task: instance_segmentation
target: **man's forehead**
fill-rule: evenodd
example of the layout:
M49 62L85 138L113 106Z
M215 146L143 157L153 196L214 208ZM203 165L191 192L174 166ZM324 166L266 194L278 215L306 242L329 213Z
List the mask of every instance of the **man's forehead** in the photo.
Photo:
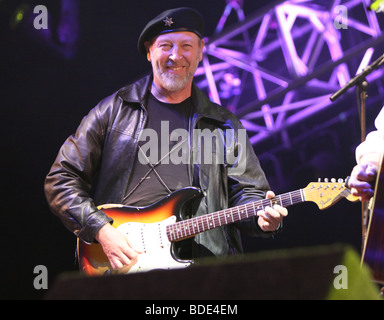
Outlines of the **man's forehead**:
M175 32L162 34L158 36L154 39L154 42L165 41L199 41L200 39L195 33L187 31L182 31L180 32Z

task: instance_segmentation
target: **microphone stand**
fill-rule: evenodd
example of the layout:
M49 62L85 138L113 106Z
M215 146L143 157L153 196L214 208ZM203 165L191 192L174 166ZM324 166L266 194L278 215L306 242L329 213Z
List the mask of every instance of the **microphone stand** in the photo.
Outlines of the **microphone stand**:
M384 62L384 54L383 54L376 60L370 65L363 69L363 71L348 82L346 85L331 96L330 99L333 102L343 94L349 89L354 86L359 85L363 82L366 81L365 79L367 75L368 75L381 66Z
M361 135L361 142L365 141L366 135L366 104L368 87L368 83L366 80L366 76L373 72L375 70L379 68L384 62L384 53L376 60L370 65L363 69L363 71L348 82L346 85L331 96L330 99L333 102L342 95L353 86L357 86L359 113L360 117ZM362 251L363 253L367 235L368 215L368 205L366 202L362 202Z

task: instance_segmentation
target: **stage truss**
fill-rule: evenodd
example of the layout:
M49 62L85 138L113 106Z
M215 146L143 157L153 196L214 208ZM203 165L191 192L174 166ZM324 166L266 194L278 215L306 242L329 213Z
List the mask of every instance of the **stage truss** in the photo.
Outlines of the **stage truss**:
M246 15L241 0L227 0L225 8L214 35L207 39L202 64L198 70L195 78L197 85L208 93L212 101L216 102L229 109L239 117L247 131L254 146L273 136L276 145L276 140L285 148L291 147L290 131L297 124L335 105L328 98L381 54L384 47L384 37L381 26L384 13L377 13L368 9L370 1L363 0L341 1L275 1L255 13ZM367 79L369 83L379 80L383 74L383 70L376 70ZM230 17L235 17L236 23L228 23Z

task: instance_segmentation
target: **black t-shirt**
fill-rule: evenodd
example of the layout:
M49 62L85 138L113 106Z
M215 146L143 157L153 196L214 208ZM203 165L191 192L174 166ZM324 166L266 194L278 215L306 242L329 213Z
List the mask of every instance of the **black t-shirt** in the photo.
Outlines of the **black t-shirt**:
M189 150L189 141L188 137L189 121L192 109L192 103L190 98L178 104L170 104L159 101L152 95L150 95L147 106L147 122L146 127L141 137L139 144L142 150L138 150L131 176L128 189L128 196L124 204L132 206L146 206L151 204L169 194L169 191L173 191L190 185L188 166L189 155L185 152ZM149 159L158 174L156 174L149 164L145 162ZM178 144L178 148L174 149Z

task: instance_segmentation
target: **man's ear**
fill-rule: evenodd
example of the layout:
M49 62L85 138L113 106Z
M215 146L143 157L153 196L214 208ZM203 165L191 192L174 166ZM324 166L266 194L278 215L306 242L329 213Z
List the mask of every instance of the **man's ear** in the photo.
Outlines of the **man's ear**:
M148 41L147 40L144 44L147 54L147 59L150 63L151 60L150 51L150 42Z
M205 44L205 43L204 39L201 39L201 41L200 48L201 46L200 57L199 62L201 62L203 58L203 52Z

